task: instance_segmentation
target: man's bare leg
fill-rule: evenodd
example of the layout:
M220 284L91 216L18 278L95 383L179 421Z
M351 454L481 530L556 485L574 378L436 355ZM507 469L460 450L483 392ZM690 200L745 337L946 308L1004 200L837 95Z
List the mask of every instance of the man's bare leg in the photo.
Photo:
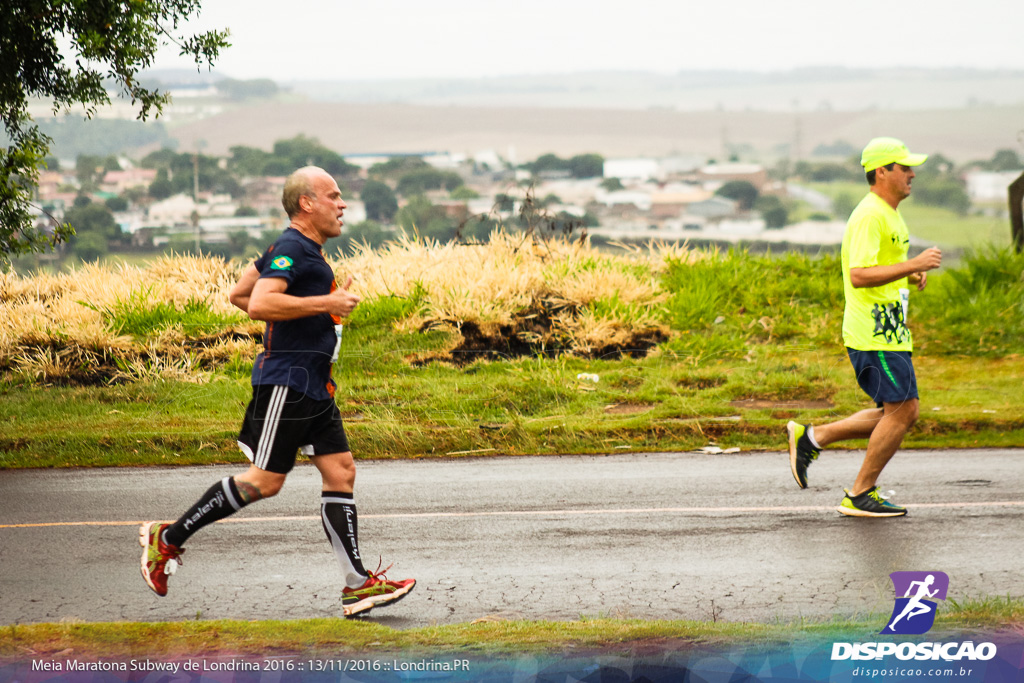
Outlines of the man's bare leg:
M898 449L906 433L916 421L919 413L919 399L913 399L897 403L885 403L883 407L884 415L871 432L865 457L854 484L850 491L854 497L871 489L876 485L879 475Z
M882 408L873 408L860 411L851 416L835 422L813 427L814 440L823 448L831 444L847 440L869 438L883 417L884 413Z

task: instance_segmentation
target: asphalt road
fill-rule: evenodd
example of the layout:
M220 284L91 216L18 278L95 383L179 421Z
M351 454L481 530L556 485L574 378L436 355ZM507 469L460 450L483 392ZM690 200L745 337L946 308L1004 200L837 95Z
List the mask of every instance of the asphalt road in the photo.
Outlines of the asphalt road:
M794 485L784 452L704 456L689 453L360 462L356 493L363 556L396 563L388 576L418 578L417 588L400 604L372 611L369 618L397 628L488 619L576 619L582 616L749 621L766 621L890 611L893 597L889 571L934 569L949 574L951 599L1024 594L1020 563L1024 551L1024 451L1018 450L900 452L884 473L883 487L897 490L896 501L911 508L906 518L873 521L841 517L834 510L858 468L862 452L826 452L810 470L811 488L801 491ZM173 519L215 481L240 467L0 471L0 624L60 621L310 618L341 615L339 571L319 521L319 479L314 467L299 465L278 497L260 502L192 537L165 599L152 595L140 576L137 525L143 519Z

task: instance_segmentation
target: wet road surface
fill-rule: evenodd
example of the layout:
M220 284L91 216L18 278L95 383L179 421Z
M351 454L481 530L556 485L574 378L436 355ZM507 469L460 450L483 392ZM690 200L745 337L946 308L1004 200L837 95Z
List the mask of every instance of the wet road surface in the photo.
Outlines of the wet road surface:
M784 452L713 455L682 453L360 462L356 489L361 550L370 570L381 556L392 578L416 577L418 586L402 603L372 611L368 618L398 628L493 619L576 619L582 616L770 622L891 611L893 595L888 573L899 570L939 570L949 574L951 599L1024 594L1020 560L1024 551L1024 451L1018 450L901 451L883 474L882 489L896 489L895 501L910 508L907 518L868 520L846 518L833 511L858 469L863 452L828 452L810 469L810 489L796 489ZM242 471L242 467L0 471L0 624L62 621L160 621L194 619L285 619L340 616L340 574L319 520L319 476L313 467L304 464L293 471L279 497L259 502L193 536L165 599L150 593L139 573L138 521L175 518L218 478Z

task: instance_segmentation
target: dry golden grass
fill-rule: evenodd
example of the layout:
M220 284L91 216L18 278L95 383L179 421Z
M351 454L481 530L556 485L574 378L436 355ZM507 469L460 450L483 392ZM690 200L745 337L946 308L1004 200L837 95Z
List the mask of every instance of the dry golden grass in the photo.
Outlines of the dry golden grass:
M0 369L14 370L43 381L67 378L76 381L127 379L158 376L195 379L203 376L197 368L230 358L231 354L254 346L252 342L213 339L196 353L186 351L186 340L201 338L171 327L141 340L110 329L101 312L148 291L152 301L171 302L180 307L191 299L205 299L215 313L232 314L228 294L241 269L216 259L183 256L158 258L143 268L122 264L107 266L85 264L67 273L22 276L12 273L0 273ZM245 336L261 330L260 326L248 322L225 331Z
M664 299L658 277L670 259L688 261L701 256L677 245L654 245L622 255L597 251L585 242L556 239L547 241L499 233L486 245L441 244L404 238L377 251L362 248L355 256L333 264L342 284L349 273L355 277L352 288L367 302L382 296L421 296L422 307L400 325L409 332L428 326L457 330L466 322L492 330L540 308L551 313L550 332L567 343L568 350L589 353L592 348L628 344L629 337L661 328L655 312ZM170 302L181 308L191 300L205 300L213 314L236 315L227 296L245 264L227 264L218 259L189 256L161 257L144 266L86 264L66 274L0 275L0 370L16 371L44 381L91 374L103 380L201 376L204 370L233 357L257 352L251 337L262 332L262 325L248 320L211 334L169 327L140 338L118 333L101 313L125 302Z
M487 245L439 244L403 238L377 251L362 248L355 256L338 265L339 272L349 272L355 277L353 289L368 299L385 295L410 296L418 285L425 294L425 304L418 313L401 324L407 332L427 326L457 328L464 323L473 323L486 329L512 324L516 317L539 307L558 312L553 321L553 331L572 342L572 348L584 351L595 343L624 338L634 332L659 327L653 310L665 300L658 277L671 259L686 262L703 256L682 245L653 243L644 249L636 248L624 255L600 251L579 240L552 239L544 241L496 232ZM584 307L599 301L618 302L617 310L596 314Z

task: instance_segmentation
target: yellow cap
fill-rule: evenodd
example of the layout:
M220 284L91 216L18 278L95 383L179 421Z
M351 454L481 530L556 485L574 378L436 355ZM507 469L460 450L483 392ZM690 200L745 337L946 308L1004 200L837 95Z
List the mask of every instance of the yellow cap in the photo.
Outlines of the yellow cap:
M895 138L882 137L871 140L863 150L861 163L866 173L894 162L906 166L916 166L924 163L928 155L911 153L903 142Z

